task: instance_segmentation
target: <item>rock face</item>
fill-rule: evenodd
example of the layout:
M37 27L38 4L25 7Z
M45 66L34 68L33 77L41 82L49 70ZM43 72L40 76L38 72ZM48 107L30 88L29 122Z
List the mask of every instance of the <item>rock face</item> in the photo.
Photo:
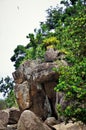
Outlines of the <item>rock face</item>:
M17 108L12 107L12 108L9 109L9 119L8 124L12 125L10 124L14 125L12 124L17 124L21 114L20 110Z
M21 114L20 110L16 108L11 108L4 110L0 110L0 130L16 130L17 128L17 124Z
M48 125L53 126L57 124L57 119L56 121L55 117L49 117L43 122Z
M1 120L0 121L0 130L5 130L6 128Z
M53 71L53 68L57 68L61 65L66 65L65 62L64 62L60 60L59 62L53 60L56 60L58 53L57 51L51 50L53 51L49 50L45 53L45 62L42 62L40 59L36 60L29 60L22 64L13 74L14 80L16 84L15 87L15 91L16 97L20 110L23 111L27 109L31 110L32 111L39 117L43 120L44 120L48 117L53 116L56 118L57 118L57 115L55 107L56 99L56 92L54 91L54 87L55 87L58 81L59 74L57 72ZM49 61L49 56L52 58ZM52 55L52 57L51 57L50 55Z
M63 123L53 126L56 130L86 130L86 125L81 124L80 122L75 123L71 123L65 124L63 121Z
M56 51L52 48L48 48L45 54L44 58L46 62L52 62L56 60L58 56L59 53L56 49Z
M20 111L18 109L14 108L9 108L11 109L1 110L0 111L0 130L86 130L86 125L85 125L80 122L74 123L70 122L67 124L65 124L65 122L59 124L59 122L53 117L48 117L44 122L32 112L33 111L27 110L23 111L21 115L20 116ZM16 123L15 121L16 119ZM11 121L11 125L10 123Z
M0 130L5 130L6 127L8 123L9 117L9 116L8 112L1 110L0 111Z
M36 115L32 112L28 110L25 110L21 115L20 119L19 120L17 130L51 130L46 124L42 123Z

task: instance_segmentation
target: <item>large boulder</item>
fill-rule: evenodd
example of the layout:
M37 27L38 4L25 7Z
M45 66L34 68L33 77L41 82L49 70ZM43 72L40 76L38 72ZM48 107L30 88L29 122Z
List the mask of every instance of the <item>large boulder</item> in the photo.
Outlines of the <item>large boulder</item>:
M57 125L53 126L56 130L86 130L86 125L83 125L83 124L79 122L75 123L71 123L71 122L67 124L66 125L63 121L63 123L61 123Z
M46 52L45 53L44 58L46 62L52 62L56 60L58 56L59 52L59 51L56 50L56 51L52 48L48 48Z
M48 62L43 62L39 59L37 60L28 60L24 63L20 65L20 66L13 74L14 80L16 84L14 90L15 88L15 93L18 104L21 111L28 109L32 111L39 117L44 120L48 117L51 116L53 116L57 118L57 115L55 107L56 99L56 92L54 91L54 87L55 87L58 81L59 73L58 73L52 69L55 68L59 68L59 66L64 65L65 65L65 62L61 61L57 62L58 61ZM55 53L57 53L56 51Z
M18 121L20 117L21 113L19 109L14 107L11 108L2 110L0 110L0 130L16 130Z
M32 102L32 106L28 109L32 111L39 117L43 120L44 120L49 116L47 115L51 115L51 111L49 110L51 110L50 106L49 101L43 88L41 87L44 87L40 84L33 84L31 87L30 95Z
M57 124L57 119L56 121L55 117L49 117L43 122L48 125L53 126Z
M43 89L42 90L42 85L40 84L33 84L30 86L26 80L25 82L24 82L21 84L17 84L17 86L15 86L16 96L19 107L21 111L25 111L23 110L28 109L32 111L43 120L45 120L50 113L50 108L48 99Z
M30 95L30 86L27 81L25 81L21 84L16 84L15 89L15 93L17 101L18 104L21 111L25 109L30 108L32 104L32 102L30 98L31 98Z
M21 115L20 119L19 120L17 130L51 130L51 128L49 128L46 124L42 123L36 115L32 112L28 110L25 110Z
M8 111L0 110L0 130L5 130L5 129L7 126L9 119L9 115Z
M14 76L15 83L20 84L24 82L26 79L30 85L31 84L34 82L34 83L37 82L43 82L47 81L51 79L51 81L53 77L58 77L58 76L57 72L53 71L53 67L54 68L56 67L57 68L60 66L56 63L58 62L43 62L42 64L40 60L30 60L26 61L23 65L22 63L19 68L13 73L13 78Z
M2 121L3 120L0 120L0 130L5 130L6 129L6 125L5 127Z

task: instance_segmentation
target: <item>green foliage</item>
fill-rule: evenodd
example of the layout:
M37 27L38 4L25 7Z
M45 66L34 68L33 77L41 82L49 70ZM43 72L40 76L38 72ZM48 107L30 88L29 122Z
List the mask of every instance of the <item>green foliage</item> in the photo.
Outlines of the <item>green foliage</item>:
M65 100L66 100L70 103L68 104L70 105L66 106L65 110L62 110L61 105L59 108L61 109L58 109L60 114L64 116L65 117L65 121L68 122L69 118L70 119L74 121L79 121L77 120L81 121L80 120L84 123L86 124L86 96L85 98L86 92L86 58L84 58L83 61L80 62L75 64L75 65L71 67L69 66L65 67L61 67L59 71L59 72L61 76L59 78L59 83L56 87L55 90L57 91L64 92L65 96Z
M63 14L62 8L61 8L57 6L54 8L51 6L47 11L46 9L47 15L47 17L46 24L49 30L55 29L58 25L59 27L58 21L61 20L62 20L62 12Z
M50 47L55 48L56 48L56 45L57 47L59 43L60 43L58 39L57 41L57 38L53 36L48 38L47 38L43 40L43 44L45 48L50 48L48 47L52 48Z
M61 3L62 4L66 5L64 6L74 5L80 0L69 0L71 1L66 0L62 0Z
M6 105L5 100L1 99L0 100L0 110L6 109L7 106Z
M43 46L43 44L41 44L37 46L36 51L36 58L39 58L44 59L45 49Z
M11 90L10 92L5 99L6 107L9 108L14 107L12 106L17 107L18 107L18 105L15 97L14 90Z
M41 45L43 38L42 37L41 30L35 30L36 36L33 34L29 34L28 38L30 38L30 43L26 46L27 50L27 53L28 55L27 55L26 54L27 58L31 59L30 58L32 59L41 58L43 57L44 50L42 44ZM28 56L29 54L31 56L29 58ZM24 58L26 59L26 57Z
M0 92L3 92L3 96L7 96L5 95L11 91L9 90L12 90L14 85L14 81L8 76L7 77L3 79L3 77L0 81Z
M15 68L18 68L19 66L22 62L23 61L26 54L26 48L22 45L18 45L14 51L14 55L11 57L11 61L16 63L14 64Z
M0 92L3 93L4 98L5 96L4 102L6 102L2 105L5 105L1 108L5 107L8 108L14 106L16 106L17 105L15 95L13 90L14 86L14 81L12 79L12 77L11 79L8 75L7 77L3 79L3 77L0 81Z
M71 15L71 17L65 17L64 24L60 19L59 24L59 26L55 28L55 31L56 35L60 41L58 48L61 52L63 49L66 53L65 54L65 59L69 64L69 66L63 67L65 66L61 66L58 71L59 74L60 72L59 83L55 88L56 91L65 93L64 94L64 98L67 103L68 101L68 105L67 105L64 110L60 104L59 104L57 108L60 115L64 117L65 121L68 122L69 120L76 121L82 121L85 125L86 123L86 84L86 50L85 52L86 44L86 6L83 5L85 4L78 3L72 7L73 10L74 6L76 10L74 15ZM68 6L64 12L69 11L70 7ZM68 16L68 13L67 14Z
M64 49L68 52L69 52L67 56L66 57L68 61L68 62L73 63L77 61L78 57L81 59L86 55L85 51L86 43L85 45L86 41L85 43L86 39L86 30L85 32L86 24L86 15L85 10L86 12L86 7L82 6L78 9L77 15L76 13L76 18L75 16L68 18L67 17L64 23L64 27L63 24L62 25L61 21L59 21L60 25L60 26L56 28L56 35L58 35L58 39L60 40L60 44L59 49Z
M11 58L11 61L15 63L14 65L16 69L21 65L19 64L22 64L25 60L30 59L34 59L43 57L44 51L45 51L42 45L41 44L44 38L45 38L44 34L44 30L47 30L43 23L39 26L41 26L41 29L34 29L35 34L31 33L26 36L26 38L30 39L29 40L29 42L26 46L20 45L19 44L15 50L14 49L14 54ZM47 31L46 32L47 34Z

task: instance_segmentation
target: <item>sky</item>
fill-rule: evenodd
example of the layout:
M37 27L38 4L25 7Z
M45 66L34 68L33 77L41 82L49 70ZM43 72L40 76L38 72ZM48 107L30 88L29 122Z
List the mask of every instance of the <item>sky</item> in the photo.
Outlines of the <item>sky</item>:
M6 77L8 74L11 78L12 76L12 72L16 71L15 70L14 66L12 65L15 64L11 62L10 59L13 56L14 52L13 52L17 45L27 45L28 41L29 42L27 38L26 37L29 33L33 33L35 28L39 28L39 25L41 21L45 21L46 19L47 14L46 11L50 6L56 7L57 3L58 5L60 0L0 0L0 78L2 77Z

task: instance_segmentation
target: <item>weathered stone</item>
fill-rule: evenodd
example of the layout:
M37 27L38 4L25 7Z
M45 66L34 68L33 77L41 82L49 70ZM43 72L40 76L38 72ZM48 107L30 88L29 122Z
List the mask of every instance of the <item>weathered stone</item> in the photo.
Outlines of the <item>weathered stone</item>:
M26 77L27 81L24 81L22 84L16 84L15 89L15 93L18 104L21 111L26 110L24 109L29 109L34 112L38 116L44 120L49 116L47 115L51 115L51 110L50 110L52 106L50 105L49 100L52 100L56 97L52 98L54 95L55 97L55 93L51 98L49 97L48 97L44 89L45 89L43 83L43 82L53 80L57 80L58 74L51 69L56 66L58 65L55 63L43 63L37 62L38 64L37 63L36 65L36 61L27 61L25 64L20 66L20 71L18 67L18 73L20 72L19 76L22 73L24 73L24 77ZM14 79L18 78L22 78L20 77L15 77ZM55 106L55 102L54 100L54 104ZM17 75L15 74L14 74L15 76ZM19 83L19 81L17 82ZM50 91L52 91L51 89ZM53 104L52 102L51 104Z
M17 84L15 87L15 93L18 105L19 105L20 110L23 110L31 107L32 103L30 99L30 87L27 81L26 81L21 84Z
M46 96L46 94L44 90L45 89L43 89L41 84L34 84L31 86L30 95L32 103L32 106L28 109L32 111L39 117L43 120L45 120L50 113L51 112L50 109L49 102Z
M2 127L2 126L5 127L7 126L9 118L9 114L8 111L0 110L0 125L2 125L0 127ZM2 128L0 128L0 129L1 129Z
M18 84L22 83L18 81L21 81L19 80L24 81L24 77L26 81L27 80L29 83L30 84L34 82L34 83L37 82L44 82L52 79L53 78L58 77L58 73L54 71L53 70L54 67L58 68L58 66L56 62L50 63L51 62L47 63L39 63L37 64L35 60L31 61L28 61L21 65L20 66L18 69L19 70L16 70L13 74L14 79L17 84ZM24 74L24 76L21 77L21 72L23 76ZM18 73L18 76L16 76L16 73Z
M86 130L86 125L84 125L77 123L71 123L65 124L64 122L63 123L53 126L53 127L57 129L55 130Z
M0 120L0 130L5 130L6 129L6 125L5 127L2 121L3 120Z
M50 125L52 126L57 124L57 119L56 121L55 117L48 117L44 122L45 124Z
M28 109L32 111L38 116L42 119L45 120L49 113L50 113L49 110L50 112L49 104L48 99L47 101L46 95L43 89L41 84L34 84L30 86L28 85L27 81L22 84L19 84L19 85L15 87L17 101L20 109L22 111L26 109Z
M44 58L46 62L52 62L56 60L59 52L56 50L56 52L53 48L49 48L46 52Z
M64 65L64 63L60 61L58 63L57 61L53 62L41 62L41 60L37 59L39 60L29 60L22 64L20 66L13 74L14 79L16 84L15 87L15 93L18 104L21 111L28 109L32 111L38 116L42 119L45 120L47 117L52 116L56 117L57 119L57 115L55 107L56 97L56 91L55 93L54 88L56 85L58 80L59 74L58 72L54 71L53 72L53 68L57 68L61 65Z
M18 121L20 117L21 113L19 109L17 108L12 107L12 108L9 109L9 120L8 124L14 124L18 123Z
M33 73L32 74L32 81L35 82L43 83L44 82L49 81L55 78L56 77L58 77L58 74L54 71L53 70L54 67L56 67L58 66L54 63L41 63L43 64L39 65L35 68L34 69Z
M16 69L18 70L14 72L16 73L12 73L13 77L14 77L15 83L20 84L25 80L24 74L23 71L23 67L18 68L20 69Z
M25 110L21 115L21 116L19 120L17 130L51 130L48 126L41 122L37 116L32 112L28 110Z

